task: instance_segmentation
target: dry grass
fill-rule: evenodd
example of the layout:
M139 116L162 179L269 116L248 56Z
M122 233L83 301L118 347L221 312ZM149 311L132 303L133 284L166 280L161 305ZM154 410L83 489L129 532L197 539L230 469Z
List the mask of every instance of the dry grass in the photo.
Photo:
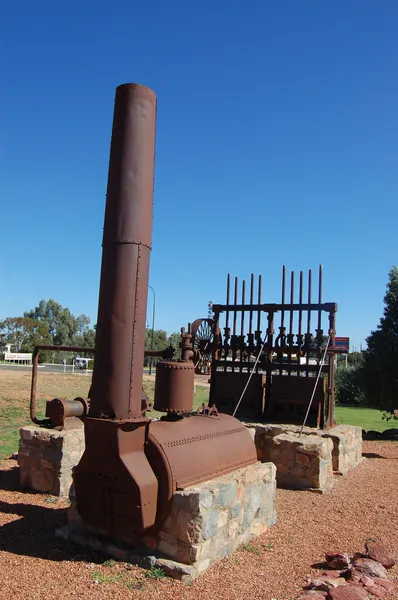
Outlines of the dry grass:
M2 369L0 375L0 459L12 453L17 451L19 428L30 423L29 406L31 379L31 373L27 371L17 371ZM72 398L79 396L87 397L91 380L91 376L44 373L39 372L37 383L37 400L38 416L43 418L46 401L55 397Z
M31 381L31 371L23 371L9 370L2 368L0 372L0 460L17 451L19 432L19 428L30 423L29 410L29 405ZM44 416L45 402L55 397L72 399L78 396L87 397L91 382L91 376L79 373L71 374L41 372L39 368L37 383L37 406L39 419ZM143 388L149 399L153 402L154 390L154 376L144 375ZM195 408L208 399L208 389L203 388L201 381L196 389L194 404ZM160 416L155 410L148 414L153 417Z

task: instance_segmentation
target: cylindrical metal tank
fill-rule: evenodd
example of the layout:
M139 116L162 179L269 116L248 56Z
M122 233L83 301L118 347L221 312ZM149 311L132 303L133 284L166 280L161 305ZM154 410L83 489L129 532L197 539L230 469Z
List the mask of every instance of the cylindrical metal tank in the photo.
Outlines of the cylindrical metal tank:
M176 490L185 488L219 476L256 462L257 458L254 444L251 436L246 426L234 417L222 413L217 416L191 415L176 421L159 420L150 422L149 434L145 448L145 453L159 483L158 492L158 507L157 522L160 524L168 507L168 502Z
M193 408L194 382L194 376L195 368L193 363L189 361L158 361L156 369L156 375L154 401L154 409L161 412L174 413L180 413L191 412Z

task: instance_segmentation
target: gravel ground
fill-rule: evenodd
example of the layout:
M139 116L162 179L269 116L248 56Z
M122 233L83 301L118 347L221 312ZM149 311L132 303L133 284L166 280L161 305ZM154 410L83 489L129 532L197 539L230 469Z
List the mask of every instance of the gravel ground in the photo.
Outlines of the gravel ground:
M37 494L30 494L14 491L17 478L16 461L4 461L0 476L0 596L2 600L18 599L31 600L91 599L100 600L114 599L211 600L253 599L273 600L294 600L306 577L317 572L311 565L322 562L325 551L353 552L362 550L366 539L371 536L381 537L394 553L398 556L398 443L364 442L365 460L345 478L339 478L331 491L325 496L305 492L277 490L278 523L248 547L221 561L190 586L165 578L150 578L144 570L122 564L103 564L104 559L81 548L54 539L53 531L65 522L65 502ZM398 578L398 567L389 571L392 577Z

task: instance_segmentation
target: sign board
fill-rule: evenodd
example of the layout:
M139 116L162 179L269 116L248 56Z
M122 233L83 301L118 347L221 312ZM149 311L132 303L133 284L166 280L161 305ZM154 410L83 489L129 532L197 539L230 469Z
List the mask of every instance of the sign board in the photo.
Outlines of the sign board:
M32 354L30 353L12 353L6 352L4 358L5 361L31 361L32 359Z
M350 338L348 337L335 337L335 348L340 350L343 351L349 352L349 348Z

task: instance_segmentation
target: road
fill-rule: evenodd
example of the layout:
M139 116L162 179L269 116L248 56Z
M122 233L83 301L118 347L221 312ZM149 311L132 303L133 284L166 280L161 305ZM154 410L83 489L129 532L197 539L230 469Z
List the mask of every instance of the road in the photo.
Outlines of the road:
M64 366L59 364L50 364L46 363L48 364L39 365L40 372L63 373L64 371ZM4 364L0 364L0 373L2 369L9 370L26 371L31 372L32 368L32 365L20 365ZM71 374L73 373L73 369L71 365L66 365L65 370L66 373ZM80 374L87 372L85 371L75 367L74 372ZM144 374L148 374L150 369L144 369ZM88 374L92 373L92 370L87 370ZM155 370L156 369L152 368L153 374L155 374Z
M44 364L39 366L40 373L41 372L64 373L64 366L59 364ZM9 365L1 364L0 369L10 370L27 371L32 371L32 365ZM66 373L71 374L73 373L73 369L71 365L66 365L65 370ZM80 374L85 372L85 370L82 370L75 367L74 372ZM91 374L92 370L89 370L87 372Z

